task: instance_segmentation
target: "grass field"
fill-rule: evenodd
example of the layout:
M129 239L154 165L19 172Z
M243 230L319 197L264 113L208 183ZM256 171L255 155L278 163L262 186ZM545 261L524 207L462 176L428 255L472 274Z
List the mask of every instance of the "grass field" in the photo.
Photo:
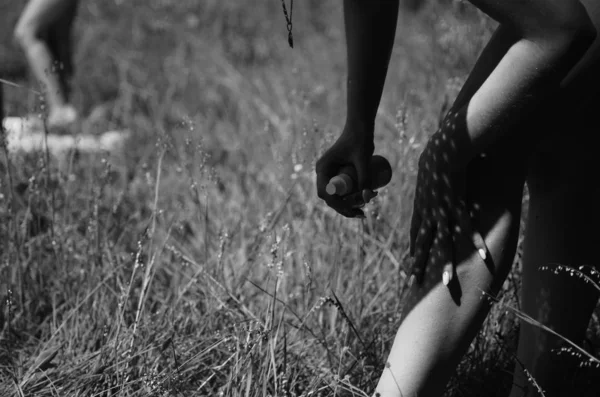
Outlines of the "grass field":
M317 199L313 181L315 160L340 132L345 116L345 49L340 1L305 0L294 3L294 49L290 50L280 1L83 0L75 31L76 55L75 103L85 117L94 113L94 130L128 129L134 134L121 153L67 156L55 159L44 153L22 156L0 149L0 396L366 396L373 391L398 325L402 303L398 293L408 267L408 231L417 158L428 135L434 132L443 109L454 96L495 25L466 4L426 4L417 14L402 13L376 129L376 152L388 158L395 168L392 183L382 190L363 221L342 219ZM447 396L506 395L510 387L517 319L507 306L517 307L518 260L499 300L449 385ZM4 86L5 112L9 117L41 112L39 97L24 88ZM14 82L26 87L38 88L19 77L23 56L9 45L10 30L3 27L1 52ZM589 351L598 354L598 316L590 324ZM19 11L4 0L5 19Z

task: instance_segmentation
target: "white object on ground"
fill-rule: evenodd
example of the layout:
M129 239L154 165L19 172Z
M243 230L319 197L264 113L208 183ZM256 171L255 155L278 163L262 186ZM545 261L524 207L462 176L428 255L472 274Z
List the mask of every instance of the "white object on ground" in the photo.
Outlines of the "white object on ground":
M84 134L70 135L63 135L49 134L45 136L41 121L35 117L27 119L18 117L8 117L3 120L3 126L6 132L6 141L8 152L27 152L42 151L46 149L46 143L49 151L52 155L58 155L70 150L77 150L83 152L111 152L120 149L130 134L129 131L109 131L99 135Z
M49 114L47 120L48 126L53 127L65 127L75 122L78 118L78 114L75 108L71 105L65 105L52 110Z

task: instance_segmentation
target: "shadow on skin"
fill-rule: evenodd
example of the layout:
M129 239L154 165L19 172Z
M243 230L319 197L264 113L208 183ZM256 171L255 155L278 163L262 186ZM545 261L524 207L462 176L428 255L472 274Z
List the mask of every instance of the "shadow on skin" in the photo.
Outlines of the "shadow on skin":
M464 233L465 228L455 225L437 230L427 260L422 285L406 286L403 292L403 321L399 328L388 361L390 365L383 373L377 390L384 396L398 396L398 387L404 396L417 394L425 396L440 395L446 383L481 326L491 306L490 300L484 298L483 291L494 296L499 290L512 266L519 232L522 195L524 182L525 157L516 157L511 140L507 138L484 157L479 157L470 162L464 177L464 196L471 209L472 227L480 232L489 251L485 262L474 247L472 236ZM450 259L456 264L453 277L447 287L441 282L445 265ZM445 214L451 223L454 210L447 201ZM452 138L465 132L455 128L448 136ZM453 242L450 250L440 242L445 240ZM438 216L437 221L446 220ZM436 185L428 185L429 190ZM436 171L444 168L437 166Z
M461 111L455 112L450 111L438 130L430 139L419 161L419 169L411 233L415 243L413 273L422 281L416 288L420 297L442 281L442 275L451 263L452 274L447 288L454 303L460 307L464 290L464 281L459 276L461 265L478 260L480 268L483 264L492 278L499 274L498 261L505 258L498 253L490 252L493 241L482 244L477 240L486 237L502 217L508 215L517 220L520 216L520 208L526 168L526 150L515 150L516 144L510 136L498 143L493 151L470 161L465 171L460 171L461 157L473 150L466 127L466 105ZM473 257L481 246L486 258ZM506 247L497 247L503 253Z

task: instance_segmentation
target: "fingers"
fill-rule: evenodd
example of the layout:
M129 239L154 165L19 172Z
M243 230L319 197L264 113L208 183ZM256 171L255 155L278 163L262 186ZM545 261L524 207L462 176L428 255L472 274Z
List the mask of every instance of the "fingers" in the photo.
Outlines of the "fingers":
M454 253L454 244L451 225L451 219L447 216L447 212L442 207L437 214L435 238L434 239L427 260L428 266L431 266L435 269L442 267L442 281L445 286L448 286L454 277L455 260Z
M416 278L417 283L421 284L423 280L427 263L435 234L435 225L429 220L421 223L421 225L415 241L414 254L414 259L412 273Z
M330 180L336 175L338 171L342 166L336 161L327 160L323 157L317 161L315 169L316 174L317 194L320 199L326 200L331 196L326 193L326 187Z
M419 173L413 201L413 213L411 218L410 233L410 245L409 250L411 256L414 256L415 252L416 241L423 219L421 212L422 207L421 202L423 200L422 189L422 182L420 177L422 177L421 173Z
M361 209L365 204L360 194L353 196L349 201L346 198L334 195L328 195L324 200L327 204L330 207L340 214L348 218L365 218L364 212Z
M362 219L366 218L364 213L361 209L357 208L334 208L337 212L344 216L348 218L358 218Z
M344 196L342 199L346 206L354 208L361 208L370 202L370 200L377 196L378 193L369 189L364 189L364 190Z
M327 205L340 214L348 218L365 218L364 212L360 209L373 198L377 196L377 192L370 189L364 189L350 195L342 196L335 194L328 194L326 188L331 179L337 175L342 167L339 161L334 161L330 159L325 160L321 159L316 163L317 185L317 193L318 197L325 201Z
M437 243L438 257L441 263L443 263L442 280L444 285L448 286L454 277L454 264L455 260L454 255L454 243L451 228L450 219L444 218L438 222L437 229Z
M457 234L462 234L469 237L472 242L475 249L483 261L486 261L489 255L489 252L482 236L477 229L473 226L473 222L465 202L461 201L457 206L457 214L456 218L458 227L454 228Z
M378 194L378 192L368 189L363 189L362 192L362 197L364 204L368 204L369 203L371 199L375 198Z
M317 194L319 198L325 201L328 206L332 208L345 217L355 217L356 215L360 215L358 211L351 211L351 208L344 202L343 198L337 195L329 195L326 190L326 187L329 182L337 173L340 167L336 162L319 160L316 165L316 174Z
M456 260L454 248L460 234L469 237L480 257L485 261L489 256L488 249L482 236L473 225L469 212L465 210L466 206L462 200L456 206L452 217L446 208L441 208L436 211L436 219L433 225L430 219L424 221L419 211L415 211L412 218L410 234L411 242L411 253L415 258L413 265L413 274L417 283L422 285L426 269L430 265L436 268L442 267L442 281L444 285L449 287L456 276Z
M475 247L477 249L478 253L482 260L486 261L488 256L488 250L484 240L480 233L474 228L472 228L471 236Z
M379 194L377 192L369 189L365 189L360 192L355 193L342 197L331 195L329 199L326 199L327 204L333 208L339 213L347 217L352 218L356 217L361 218L365 218L364 212L361 209Z
M368 166L369 162L367 157L367 159L360 159L360 161L354 162L356 172L357 180L357 191L362 192L367 186L367 180L369 176L368 173Z
M318 197L324 200L326 204L340 214L348 218L365 218L364 212L361 209L365 203L362 192L345 197L339 196L335 194L330 195L326 192L325 188L330 179L326 173L317 173L317 191Z
M484 260L489 256L488 251L483 238L473 225L470 214L466 209L465 200L453 200L448 207L438 202L438 208L434 211L435 217L422 215L423 210L419 210L415 199L415 208L411 219L410 232L410 253L414 258L412 273L418 285L423 283L426 268L433 266L438 269L442 267L442 283L448 287L456 277L456 261L454 248L459 235L468 235L480 257Z
M413 206L413 213L411 218L410 233L410 246L409 251L411 256L414 256L415 252L416 241L420 227L422 222L422 218L416 206Z

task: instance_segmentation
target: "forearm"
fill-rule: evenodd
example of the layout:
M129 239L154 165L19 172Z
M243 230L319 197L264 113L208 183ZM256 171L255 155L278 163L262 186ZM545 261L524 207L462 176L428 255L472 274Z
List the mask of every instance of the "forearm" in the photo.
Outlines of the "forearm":
M347 117L346 126L355 125L360 129L372 132L372 129L382 94L394 40L397 21L399 4L398 0L344 0L344 16L346 33L348 74L347 83Z
M483 152L494 142L511 131L514 126L533 112L539 105L557 93L562 80L581 57L580 50L567 38L563 41L541 43L523 39L514 44L480 88L473 96L468 105L467 116L467 126L473 145L475 153Z
M479 56L467 79L463 85L453 104L453 108L457 109L467 104L498 65L507 52L515 43L519 41L519 37L514 30L505 25L500 24Z

